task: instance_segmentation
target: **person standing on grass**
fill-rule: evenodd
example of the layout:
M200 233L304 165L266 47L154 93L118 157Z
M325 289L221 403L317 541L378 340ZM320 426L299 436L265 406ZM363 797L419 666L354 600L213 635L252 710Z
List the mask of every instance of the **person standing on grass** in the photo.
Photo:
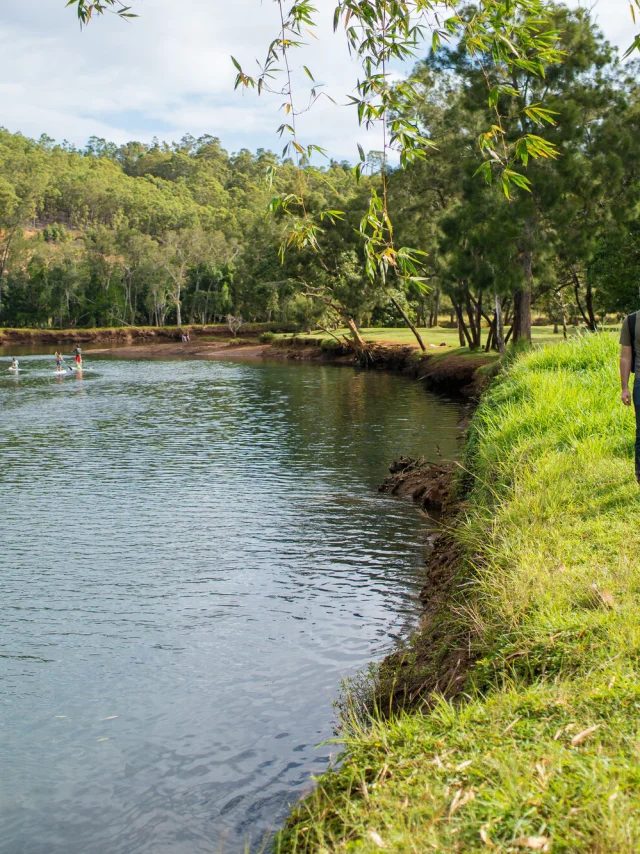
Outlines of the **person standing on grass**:
M636 417L635 466L636 479L640 485L640 374L636 370L637 356L640 345L640 317L638 312L630 315L623 321L620 338L621 349L620 362L620 373L622 389L621 399L625 406L634 405ZM629 380L631 372L635 374L633 395L629 389Z

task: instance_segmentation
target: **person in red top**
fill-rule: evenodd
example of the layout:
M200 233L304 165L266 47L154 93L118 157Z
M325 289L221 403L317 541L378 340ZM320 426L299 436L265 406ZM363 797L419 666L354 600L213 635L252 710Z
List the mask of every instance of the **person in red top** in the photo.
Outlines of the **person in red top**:
M82 352L81 347L78 346L74 349L76 370L78 371L82 371Z

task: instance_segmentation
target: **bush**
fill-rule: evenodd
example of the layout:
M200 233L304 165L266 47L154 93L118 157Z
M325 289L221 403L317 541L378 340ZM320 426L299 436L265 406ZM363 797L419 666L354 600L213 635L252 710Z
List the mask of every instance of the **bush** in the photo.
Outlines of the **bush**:
M266 344L272 344L277 340L277 336L274 332L270 331L265 331L260 335L259 339L261 343Z

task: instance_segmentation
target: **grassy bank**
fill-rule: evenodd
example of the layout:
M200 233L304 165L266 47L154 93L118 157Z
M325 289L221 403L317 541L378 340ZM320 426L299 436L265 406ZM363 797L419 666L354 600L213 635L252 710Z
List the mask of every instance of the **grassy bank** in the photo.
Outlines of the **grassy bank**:
M490 389L473 419L460 484L466 491L462 513L451 535L459 554L454 591L424 629L431 651L425 664L425 679L457 650L466 663L462 692L454 703L433 697L429 711L402 713L390 721L378 720L367 727L354 725L346 736L344 760L339 769L324 776L314 794L296 808L287 828L274 843L276 852L473 851L637 852L640 848L640 496L632 474L633 417L618 404L617 347L613 336L598 336L534 352L518 360Z
M416 338L408 327L371 327L361 329L361 333L365 341L377 344L406 345L417 346ZM419 332L425 344L434 347L445 344L449 347L459 348L459 336L456 328L434 327L436 328L420 328ZM538 344L546 344L557 343L562 340L562 333L554 335L552 326L533 326L532 331L533 343ZM309 339L324 339L331 341L335 341L323 331L316 331L308 335L298 333L298 337ZM350 334L347 328L336 330L335 335L339 338ZM486 328L483 332L483 341L486 341Z

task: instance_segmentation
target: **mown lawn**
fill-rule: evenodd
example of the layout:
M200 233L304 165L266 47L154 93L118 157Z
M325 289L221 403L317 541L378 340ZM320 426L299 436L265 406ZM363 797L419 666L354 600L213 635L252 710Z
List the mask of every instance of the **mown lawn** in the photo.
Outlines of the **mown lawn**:
M351 724L345 735L343 761L337 770L322 777L314 794L296 808L288 828L275 840L276 852L464 852L471 851L640 852L640 493L632 472L633 414L619 404L616 337L602 334L539 350L520 358L490 389L473 419L458 487L466 489L463 513L452 534L461 552L456 588L441 616L442 655L453 638L464 638L474 664L467 673L464 693L454 704L435 698L431 712L404 712L393 719Z
M417 345L416 339L410 329L406 327L392 328L375 327L361 329L362 337L367 341L372 341L378 343ZM443 343L450 347L459 348L459 339L457 329L433 328L419 330L425 344L439 346ZM555 343L562 340L562 333L554 335L552 326L544 326L540 327L533 327L532 336L535 344L542 344ZM329 337L323 331L315 331L309 336L301 333L296 337L325 338ZM335 331L338 337L350 334L346 328ZM482 333L486 342L486 328Z

